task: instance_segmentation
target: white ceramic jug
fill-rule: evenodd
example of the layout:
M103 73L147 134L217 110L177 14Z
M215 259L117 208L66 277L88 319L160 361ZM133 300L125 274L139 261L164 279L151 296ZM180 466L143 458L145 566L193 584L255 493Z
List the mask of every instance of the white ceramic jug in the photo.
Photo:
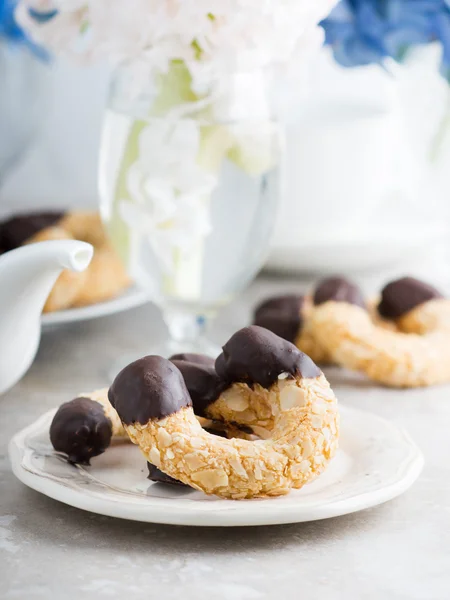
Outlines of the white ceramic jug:
M62 269L82 271L89 265L93 254L92 246L83 242L68 240L70 241L51 241L33 244L8 252L0 256L0 393L4 392L14 385L25 373L32 363L38 348L41 333L40 316L46 300Z
M416 56L411 63L399 65L389 62L384 70L376 64L348 69L341 67L334 61L329 48L324 48L316 58L312 69L310 93L290 114L287 129L285 175L286 183L269 262L271 269L323 273L346 273L377 272L393 268L410 273L411 264L428 256L429 268L435 265L434 253L448 238L450 133L445 136L439 164L431 164L430 155L448 108L448 84L438 73L441 52L439 48L428 48L425 56Z

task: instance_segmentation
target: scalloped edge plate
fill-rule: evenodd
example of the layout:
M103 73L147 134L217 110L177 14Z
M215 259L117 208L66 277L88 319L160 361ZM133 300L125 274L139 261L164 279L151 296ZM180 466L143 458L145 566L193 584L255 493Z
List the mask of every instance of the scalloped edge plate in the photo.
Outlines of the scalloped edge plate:
M119 296L107 301L83 307L64 310L46 313L41 316L41 323L44 331L53 327L102 317L114 314L134 308L143 305L151 300L150 293L144 289L134 285L125 291Z
M423 458L419 449L407 433L388 421L369 413L341 406L342 427L341 447L325 473L312 483L283 497L268 499L233 501L207 496L198 491L151 483L146 479L147 471L145 462L137 447L126 443L115 443L101 456L93 459L91 467L73 466L51 448L48 435L49 426L55 410L50 411L14 436L9 445L9 453L13 472L24 484L49 497L78 508L103 515L144 522L198 526L249 526L303 522L339 516L375 506L399 496L414 483L423 468Z

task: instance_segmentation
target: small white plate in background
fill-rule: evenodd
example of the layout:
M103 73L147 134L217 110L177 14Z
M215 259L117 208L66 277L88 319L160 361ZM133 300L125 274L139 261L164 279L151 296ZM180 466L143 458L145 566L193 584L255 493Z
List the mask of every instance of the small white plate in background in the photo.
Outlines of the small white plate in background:
M135 285L125 291L119 296L110 300L92 305L47 313L43 314L41 318L41 323L44 331L50 328L75 322L84 321L114 314L140 306L150 301L150 296L149 292Z

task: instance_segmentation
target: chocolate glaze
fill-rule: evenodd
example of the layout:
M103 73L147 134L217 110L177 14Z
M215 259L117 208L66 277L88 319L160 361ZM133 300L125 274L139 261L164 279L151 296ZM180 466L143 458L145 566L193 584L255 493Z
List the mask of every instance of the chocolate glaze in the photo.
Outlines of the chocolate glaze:
M331 300L337 302L344 302L366 308L364 298L359 288L351 282L342 277L330 277L322 280L317 286L313 298L314 305L319 305Z
M116 410L123 422L128 425L135 423L145 424L152 419L161 419L177 412L182 408L193 405L182 376L178 368L167 359L157 356L146 356L132 363L123 369L116 377L108 392L109 401Z
M195 414L199 416L205 416L205 409L218 398L226 386L217 374L213 366L208 366L199 362L195 363L184 360L172 360L171 361L180 371L182 375L188 391L191 397Z
M432 299L443 298L442 294L434 287L412 277L405 277L389 283L383 288L381 295L381 300L378 306L378 310L380 315L388 319L396 319L400 317L416 307Z
M53 419L50 428L50 439L54 449L68 455L69 462L89 465L91 458L103 453L110 444L112 433L111 422L106 416L100 404L88 398L80 397L60 406Z
M287 373L293 377L298 376L305 378L314 378L320 376L321 371L309 357L300 351L292 344L264 328L257 326L251 326L242 329L233 335L223 348L223 353L216 359L216 370L219 376L229 385L235 382L244 382L251 386L256 383L268 389L275 382L281 373Z
M16 248L22 245L33 236L41 230L51 226L61 220L65 213L60 211L49 212L29 213L12 217L0 224L0 248L5 252Z
M289 342L294 342L302 327L303 321L301 313L304 302L304 297L299 295L285 295L268 299L256 307L254 314L253 324L266 328Z
M211 367L214 367L215 359L209 356L203 354L191 353L181 353L173 355L168 359L171 361L183 361L203 365Z
M155 482L186 487L190 487L182 482L173 478L162 471L150 463L148 461L147 465L149 473L148 479Z

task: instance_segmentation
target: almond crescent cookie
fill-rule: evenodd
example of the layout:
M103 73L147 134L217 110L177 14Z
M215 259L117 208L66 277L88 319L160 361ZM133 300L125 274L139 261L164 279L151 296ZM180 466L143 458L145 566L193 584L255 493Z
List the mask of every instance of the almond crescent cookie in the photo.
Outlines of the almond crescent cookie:
M325 347L334 362L346 367L363 372L372 379L389 386L398 387L411 387L426 386L450 381L450 302L431 286L411 277L406 277L389 283L382 291L378 311L382 318L389 320L395 324L396 330L390 331L374 323L367 311L357 305L332 297L322 304L315 307L309 319L318 343Z
M246 394L258 395L264 389L263 402L270 407L273 417L273 425L269 438L252 441L245 439L224 439L203 430L194 413L191 398L181 371L174 363L157 356L145 357L129 365L118 374L108 393L111 404L117 412L131 440L137 444L149 462L170 477L209 494L235 499L276 496L288 493L291 488L299 488L311 481L324 470L336 451L339 432L339 418L336 399L327 381L313 361L294 346L265 329L258 327L250 327L239 331L229 340L216 362L216 371L225 386L225 391L237 384L247 387Z
M316 306L321 304L332 297L337 301L351 303L368 311L373 322L384 329L397 330L397 325L392 321L381 316L377 309L378 299L364 299L358 287L343 277L331 277L320 281L311 294L303 296L294 294L277 296L267 299L258 305L254 312L253 323L266 328L295 345L319 364L329 364L334 362L332 357L326 346L322 344L316 334L310 318Z
M72 211L67 213L55 212L33 213L15 216L0 224L0 252L4 252L26 244L49 240L76 239L90 243L94 248L94 256L88 268L79 274L65 271L61 274L48 298L43 312L50 312L105 301L117 295L129 285L130 281L120 260L106 236L99 214L91 211Z

